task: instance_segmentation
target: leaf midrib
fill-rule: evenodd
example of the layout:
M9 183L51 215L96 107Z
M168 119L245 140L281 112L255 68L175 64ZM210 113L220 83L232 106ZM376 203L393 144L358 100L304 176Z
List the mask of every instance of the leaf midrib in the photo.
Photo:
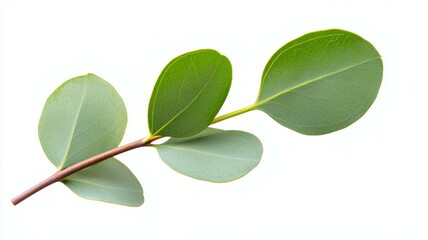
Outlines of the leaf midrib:
M320 81L334 75L341 73L345 71L372 61L374 61L381 58L382 57L378 56L377 57L362 61L340 69L320 76L312 79L307 80L303 82L302 83L286 89L268 98L254 104L253 103L253 108L256 108L269 102L285 94L306 86L313 83Z
M184 57L187 57L198 53L196 52L192 52L190 53L184 54L180 56L173 60L161 74L160 78L159 76L160 81L158 87L157 85L156 91L154 95L153 106L150 110L151 110L151 114L152 118L150 125L152 130L154 127L154 111L156 103L159 90L162 83L165 75L174 64L178 61Z
M117 190L128 191L130 192L143 193L143 191L131 189L118 187L106 186L107 185L97 184L92 182L79 179L69 178L64 179L67 181L72 181L85 184L91 185L102 188Z
M285 53L290 50L296 47L305 43L306 43L320 39L334 36L338 36L345 35L342 33L335 33L337 34L332 34L321 36L320 36L305 40L306 41L299 42L285 49L281 52L278 55L272 62L267 70L263 75L262 78L261 85L262 87L265 80L266 75L267 76L275 62Z
M179 150L187 152L199 153L199 154L211 156L218 157L226 159L234 159L242 161L246 161L248 160L247 158L243 158L230 156L222 155L214 153L197 150L196 149L186 148L175 146L170 145L166 144L162 144L164 145L159 145L159 147L176 149Z
M59 170L63 169L67 159L74 137L74 135L77 124L83 105L84 101L86 97L87 89L88 88L86 82L84 85L84 90L81 101L80 101L76 116L74 120L74 121L68 144L62 161L58 168L59 168Z
M185 111L195 102L205 89L211 81L212 80L214 75L218 69L220 65L222 56L220 56L219 55L217 64L214 70L208 80L195 97L180 111L167 122L160 128L154 133L151 135L156 135L159 133L172 122ZM152 123L154 120L154 116L152 113Z

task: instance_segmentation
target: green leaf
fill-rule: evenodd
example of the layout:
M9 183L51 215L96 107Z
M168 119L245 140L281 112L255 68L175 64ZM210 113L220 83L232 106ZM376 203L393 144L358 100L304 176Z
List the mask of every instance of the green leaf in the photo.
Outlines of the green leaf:
M62 169L88 158L118 146L122 139L126 127L127 119L126 109L123 100L113 87L108 83L99 77L93 74L86 75L74 78L64 83L50 95L44 107L39 124L39 138L44 151L49 159L57 168Z
M254 107L266 113L280 124L303 134L314 135L324 134L339 130L348 126L364 115L375 99L381 84L383 68L380 55L370 43L356 34L341 30L328 30L310 33L292 41L281 48L272 56L264 70L259 95Z
M206 49L186 53L172 60L164 69L160 75L156 83L149 103L148 116L149 127L151 135L159 135L177 137L186 137L194 135L207 128L211 123L223 104L230 88L232 76L231 64L227 58L214 50Z
M155 145L162 160L175 171L196 179L214 182L228 182L239 178L245 175L258 165L262 155L263 149L261 142L257 137L249 133L240 131L227 131L211 128L209 128L204 131L194 136L187 138L172 138L160 145Z
M117 147L121 141L126 127L127 119L126 109L121 97L111 85L99 77L93 74L89 74L71 79L63 84L51 94L46 103L39 124L39 137L43 148L50 161L58 168L62 169L93 156L111 149ZM127 167L115 159L109 159L78 172L63 180L66 186L79 196L88 199L108 202L131 206L140 206L144 200L142 188L137 179Z
M86 199L137 207L142 205L144 201L143 190L138 180L126 166L115 158L111 158L102 162L73 174L61 181L77 195Z

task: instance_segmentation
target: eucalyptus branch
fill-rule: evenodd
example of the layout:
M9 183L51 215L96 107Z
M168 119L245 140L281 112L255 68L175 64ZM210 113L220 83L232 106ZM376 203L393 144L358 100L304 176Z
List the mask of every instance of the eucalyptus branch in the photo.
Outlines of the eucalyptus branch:
M122 140L127 125L127 113L125 105L121 97L111 84L92 73L70 79L57 88L46 101L39 123L38 133L41 144L48 158L59 170L54 174L11 200L16 205L40 190L60 180L79 197L129 206L140 206L144 201L143 188L131 170L113 156L144 146L152 146L156 148L162 161L175 171L196 179L213 182L228 182L241 178L257 166L261 159L263 148L261 141L249 132L209 128L210 125L256 109L265 113L282 126L306 135L322 135L343 129L362 117L376 98L382 81L383 65L380 55L371 43L355 34L337 28L307 34L284 45L271 58L265 67L257 99L253 104L215 118L227 97L232 81L232 66L227 57L212 49L202 49L186 53L175 58L164 68L154 87L148 107L148 117L149 137L117 147ZM150 144L164 136L172 138L161 144ZM97 155L103 149L112 149ZM88 156L94 156L80 162ZM84 172L76 173L86 168Z

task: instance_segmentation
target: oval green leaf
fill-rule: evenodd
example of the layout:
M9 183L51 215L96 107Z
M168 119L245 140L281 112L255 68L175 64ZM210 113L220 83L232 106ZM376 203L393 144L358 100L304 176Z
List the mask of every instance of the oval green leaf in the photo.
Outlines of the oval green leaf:
M381 84L383 68L381 58L378 52L370 43L354 33L335 29L310 33L292 41L284 46L275 53L269 61L264 70L259 95L254 107L266 113L282 125L303 134L314 135L324 134L339 130L348 126L363 116L375 100Z
M240 131L226 131L212 128L209 128L194 136L187 138L172 138L163 144L155 145L162 160L170 167L174 170L180 173L196 179L213 182L226 182L235 180L245 175L258 165L262 155L263 149L261 142L257 137L249 133Z
M39 124L39 138L44 151L49 159L57 168L62 169L88 158L118 146L122 139L126 127L127 119L126 109L123 100L113 87L108 82L93 74L89 74L71 79L64 83L50 95L44 107Z
M194 135L207 128L211 123L223 104L230 88L232 76L232 69L229 60L216 51L207 49L190 52L182 55L172 60L164 69L160 75L156 83L150 100L148 112L148 122L151 135L159 135L177 137L186 137Z
M102 162L73 174L66 178L62 182L77 195L86 199L118 204L135 207L143 205L144 199L143 190L138 180L130 170L122 163L115 158L111 158Z

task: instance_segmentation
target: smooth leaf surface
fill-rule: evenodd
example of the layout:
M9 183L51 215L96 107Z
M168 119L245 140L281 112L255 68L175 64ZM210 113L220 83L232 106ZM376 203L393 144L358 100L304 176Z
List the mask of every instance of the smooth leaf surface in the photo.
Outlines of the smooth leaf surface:
M194 136L187 138L172 138L162 144L155 146L162 160L170 167L174 170L190 177L202 180L214 182L228 182L240 178L257 166L261 158L263 150L262 144L257 137L249 133L240 131L227 131L211 128L209 128Z
M85 159L113 148L117 147L121 141L126 127L127 119L126 109L123 100L113 87L108 83L99 77L93 74L89 74L71 79L63 84L51 94L46 103L39 124L39 138L44 151L49 159L57 168L62 169Z
M137 207L143 205L144 199L143 190L138 180L127 167L115 158L111 158L102 162L73 174L61 181L77 195L86 199Z
M160 75L156 83L150 100L148 112L148 122L151 135L159 135L177 137L186 137L191 136L200 132L209 126L223 104L230 88L232 76L232 69L229 60L216 51L208 49L204 49L187 53L180 56L171 61L164 69Z
M375 48L367 41L353 33L341 30L327 30L307 34L285 45L274 54L267 64L263 73L259 95L255 105L256 108L266 113L282 125L301 133L311 135L326 134L346 127L358 120L374 102L381 84L383 68L381 57Z

